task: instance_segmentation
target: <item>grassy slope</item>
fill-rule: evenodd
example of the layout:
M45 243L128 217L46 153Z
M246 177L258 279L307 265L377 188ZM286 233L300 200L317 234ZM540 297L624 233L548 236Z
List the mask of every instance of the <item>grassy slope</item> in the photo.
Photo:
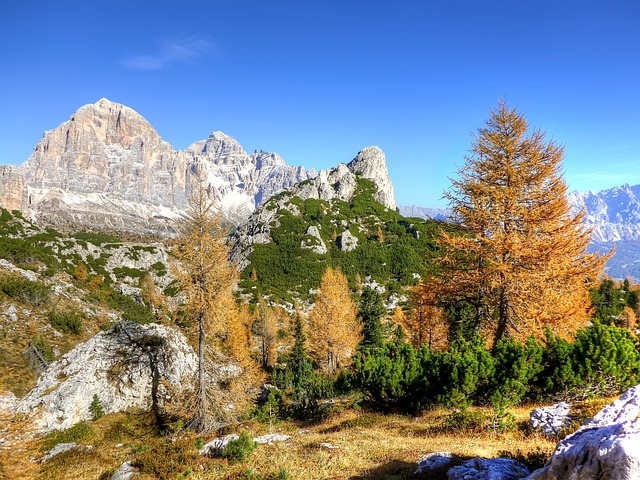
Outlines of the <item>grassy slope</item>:
M71 471L75 480L107 478L125 461L136 461L142 468L140 479L165 478L224 479L276 479L283 469L287 471L290 479L362 479L395 480L412 478L418 458L427 453L443 451L453 452L462 460L478 456L490 458L503 455L515 457L535 468L547 459L557 442L527 430L526 423L532 405L514 410L519 427L511 432L495 433L485 424L471 430L457 431L445 426L450 411L437 409L415 418L358 411L349 408L332 414L320 424L281 422L271 426L273 432L282 432L293 436L287 443L260 446L249 460L243 463L230 463L225 459L201 458L197 453L197 436L188 433L164 436L157 434L151 417L145 413L113 414L97 420L76 440L82 445L92 445L93 451L74 451L62 454L43 464L29 462L30 458L39 459L58 440L70 440L70 436L54 438L38 438L8 452L0 453L0 478L66 479ZM587 402L576 410L574 428L585 418L592 416L606 401ZM238 432L246 428L254 435L269 433L269 425L248 422L226 430ZM321 443L336 445L337 449L324 448ZM473 410L490 416L490 410ZM431 477L442 479L447 477L443 474Z

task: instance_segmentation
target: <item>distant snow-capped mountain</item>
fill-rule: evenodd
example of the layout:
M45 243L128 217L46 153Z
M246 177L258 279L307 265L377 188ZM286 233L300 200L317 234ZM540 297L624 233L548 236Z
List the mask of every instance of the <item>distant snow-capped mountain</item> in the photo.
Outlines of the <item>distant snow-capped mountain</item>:
M586 208L587 215L585 219L586 224L593 227L593 241L598 242L615 242L623 240L640 240L640 185L632 186L627 184L595 193L593 191L581 192L572 192L569 196L570 201L576 210Z
M426 219L431 219L439 221L447 221L450 216L450 210L443 208L433 208L414 206L408 206L398 205L398 209L400 214L405 217L412 217Z

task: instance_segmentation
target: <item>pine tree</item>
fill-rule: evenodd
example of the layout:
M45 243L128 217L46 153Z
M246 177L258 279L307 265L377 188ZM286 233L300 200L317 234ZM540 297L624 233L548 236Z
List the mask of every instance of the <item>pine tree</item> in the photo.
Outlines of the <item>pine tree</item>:
M103 406L101 401L97 394L94 394L92 401L89 408L89 412L91 413L93 421L101 418L105 414Z
M143 301L147 306L151 306L155 305L157 298L155 288L155 284L150 274L146 273L140 280L140 285L141 291L140 295Z
M309 317L310 350L316 362L325 373L332 373L348 364L351 356L355 353L355 349L361 338L362 327L357 318L357 306L351 298L346 276L338 270L328 267L323 276L314 307Z
M563 335L569 334L586 321L588 303L588 279L596 279L609 255L587 254L586 249L591 237L582 224L585 213L573 214L567 196L567 187L562 176L563 148L552 141L546 142L544 133L537 129L527 136L528 123L522 114L501 102L485 125L475 136L465 165L458 171L459 179L453 180L451 190L445 193L454 217L466 230L466 235L453 235L444 231L437 242L443 254L439 263L440 277L434 283L437 296L450 302L466 302L474 308L477 330L483 330L495 345L504 336L523 338L533 333L541 337L546 326Z
M432 286L422 282L413 288L410 295L411 303L409 316L401 323L409 337L410 342L414 348L419 349L422 345L426 345L430 350L437 351L443 351L447 349L449 333L447 324L444 318L442 311L437 305L437 301Z
M386 309L384 305L382 296L375 290L369 287L365 287L360 298L359 310L359 314L363 327L362 331L363 338L360 344L363 347L372 347L374 348L382 346L384 340L383 336L381 318L386 313Z
M81 262L79 262L76 267L74 271L74 276L77 281L81 283L85 283L87 281L89 276L89 272L87 267L85 263Z

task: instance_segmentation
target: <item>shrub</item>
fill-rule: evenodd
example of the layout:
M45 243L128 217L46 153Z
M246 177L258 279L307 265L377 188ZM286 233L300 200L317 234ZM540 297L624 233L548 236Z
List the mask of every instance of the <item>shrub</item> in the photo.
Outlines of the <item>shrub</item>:
M36 281L31 281L23 278L15 277L6 277L0 280L0 291L11 297L15 298L24 302L35 306L39 306L45 303L49 300L50 294L49 288L40 282Z
M243 430L238 439L230 441L222 452L222 456L227 458L232 462L242 462L254 452L258 445L251 437L247 431Z
M573 360L574 369L580 378L582 384L593 394L612 394L636 384L640 373L640 354L629 331L622 328L596 323L577 332L574 343Z
M130 297L113 291L111 294L106 296L106 303L113 308L119 309L122 313L122 319L141 324L147 324L155 321L155 316L152 309L146 306L140 304Z
M85 422L81 422L65 430L55 430L47 434L43 445L44 450L49 450L59 443L65 443L78 442L86 438L91 434L92 430L91 426Z
M31 345L36 348L41 355L47 362L51 362L55 359L55 355L52 346L46 341L42 335L38 335L32 340Z
M83 327L84 315L76 312L56 312L52 311L49 315L49 318L51 325L61 332L73 334L77 335L82 333Z

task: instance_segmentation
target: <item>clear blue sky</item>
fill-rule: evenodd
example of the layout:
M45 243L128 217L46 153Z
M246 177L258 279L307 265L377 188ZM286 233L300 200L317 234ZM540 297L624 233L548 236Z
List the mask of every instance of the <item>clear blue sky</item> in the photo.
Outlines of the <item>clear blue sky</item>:
M639 0L601 1L392 1L365 0L179 1L2 1L0 7L0 163L22 164L45 131L57 127L79 107L104 97L128 105L148 119L164 139L179 150L219 129L236 138L248 152L258 149L277 152L289 163L319 169L350 161L363 146L377 145L385 151L398 202L406 205L443 206L442 194L470 146L471 133L482 126L501 97L522 110L533 125L566 146L565 171L571 190L598 190L626 183L640 184L640 4Z

